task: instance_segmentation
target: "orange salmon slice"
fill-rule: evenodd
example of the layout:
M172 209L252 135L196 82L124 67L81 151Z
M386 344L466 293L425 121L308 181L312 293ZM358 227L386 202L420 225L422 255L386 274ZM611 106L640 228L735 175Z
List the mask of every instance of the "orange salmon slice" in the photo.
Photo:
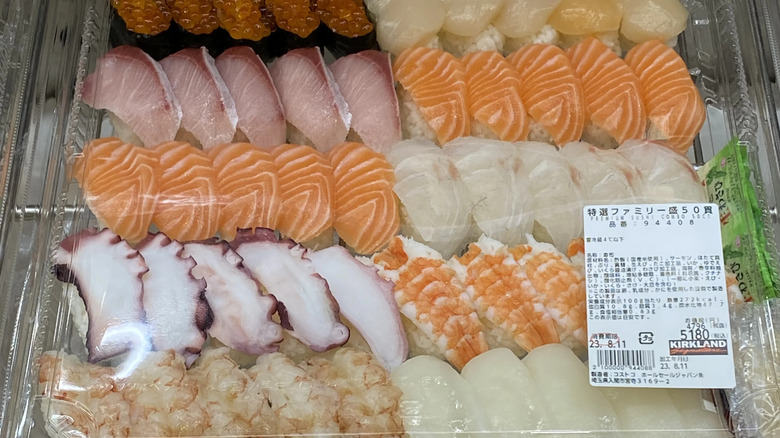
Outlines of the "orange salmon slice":
M424 118L436 134L439 143L443 144L455 138L470 135L470 118L466 102L467 89L465 68L462 62L451 54L438 49L419 47L407 49L399 55L394 64L394 77L411 96Z
M619 144L627 140L644 138L645 134L647 117L641 96L639 79L627 64L603 43L596 38L590 37L567 50L567 54L571 61L576 73L582 81L584 96L590 121L613 137Z
M269 153L248 143L236 143L218 146L207 151L217 173L218 189L218 200L220 207L220 215L219 232L224 239L231 240L235 237L237 229L252 229L257 227L275 229L281 201L276 165Z
M522 93L521 98L532 118L536 121L550 134L557 145L563 145L581 138L586 119L586 107L582 85L565 53L556 46L540 44L532 44L521 48L507 57L507 61L519 72Z
M358 253L363 254L373 253L384 247L398 231L400 224L399 210L393 188L395 181L393 168L381 154L360 143L343 143L333 148L327 155L333 169L335 186L334 206L335 212L334 229L345 242Z
M639 78L641 95L647 111L647 116L650 124L648 138L665 140L672 149L682 154L686 152L701 129L706 118L706 108L682 58L671 48L659 41L652 40L637 45L628 52L625 58L626 62Z
M489 127L498 139L506 141L521 141L527 139L529 131L529 116L521 98L522 90L520 75L506 60L500 53L489 51L481 51L467 54L461 59L466 69L467 97L468 110L472 117L477 121Z

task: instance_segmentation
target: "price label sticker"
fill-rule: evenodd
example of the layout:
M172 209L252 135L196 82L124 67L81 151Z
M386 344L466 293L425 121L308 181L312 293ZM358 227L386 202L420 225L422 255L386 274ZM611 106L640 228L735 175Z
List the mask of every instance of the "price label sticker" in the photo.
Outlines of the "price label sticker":
M593 386L688 388L731 388L735 386L733 353L718 209L715 204L690 204L593 205L584 207L585 262L588 326L588 349L590 381Z

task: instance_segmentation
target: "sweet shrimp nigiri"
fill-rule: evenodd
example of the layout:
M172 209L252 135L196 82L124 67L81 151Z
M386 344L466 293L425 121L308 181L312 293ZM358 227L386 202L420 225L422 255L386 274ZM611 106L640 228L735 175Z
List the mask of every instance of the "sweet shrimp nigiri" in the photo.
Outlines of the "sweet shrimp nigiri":
M393 190L395 179L393 168L383 155L360 143L343 143L331 149L327 155L333 169L335 186L334 195L335 218L333 225L334 229L345 242L358 253L371 254L385 246L398 231L400 224L400 218L398 204Z
M473 358L488 350L482 324L462 284L458 281L455 271L447 265L439 253L424 245L406 237L398 236L392 239L387 249L372 256L373 263L378 267L380 276L395 283L395 298L401 313L413 322L416 327L431 339L447 360L459 370Z
M581 81L577 76L569 60L561 49L553 45L531 44L521 48L507 57L507 61L515 67L520 74L522 93L521 97L531 116L541 127L542 133L532 125L530 140L546 141L551 137L555 144L560 146L580 139L584 128L587 113Z
M500 242L483 235L477 242L470 245L468 250L462 257L454 257L450 263L466 287L466 291L474 303L481 319L487 328L494 328L491 333L501 330L508 336L498 336L496 346L512 347L506 344L505 338L509 338L519 345L524 351L530 351L539 346L560 341L553 319L542 304L545 300L536 289L528 287L529 280L506 246Z

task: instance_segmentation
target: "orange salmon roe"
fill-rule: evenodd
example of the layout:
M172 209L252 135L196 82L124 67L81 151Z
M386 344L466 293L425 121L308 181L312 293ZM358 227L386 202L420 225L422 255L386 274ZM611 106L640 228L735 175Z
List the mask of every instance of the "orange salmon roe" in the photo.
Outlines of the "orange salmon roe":
M171 19L171 12L164 0L111 0L112 5L120 16L125 22L128 30L136 33L154 35L161 33L169 28Z
M215 30L219 25L216 11L211 0L166 0L171 12L174 21L179 24L182 28L193 34L208 34Z
M372 31L373 27L372 23L368 19L363 4L362 0L317 0L317 11L320 19L324 23L337 34L352 38L365 35Z
M214 0L213 3L216 9L220 25L223 29L227 30L231 37L235 39L245 39L257 41L271 34L272 29L266 24L267 20L263 16L260 8L264 6L262 0Z
M304 38L308 36L319 26L320 20L315 10L317 4L312 4L311 0L267 0L267 4L272 13L275 18L279 28L295 34Z

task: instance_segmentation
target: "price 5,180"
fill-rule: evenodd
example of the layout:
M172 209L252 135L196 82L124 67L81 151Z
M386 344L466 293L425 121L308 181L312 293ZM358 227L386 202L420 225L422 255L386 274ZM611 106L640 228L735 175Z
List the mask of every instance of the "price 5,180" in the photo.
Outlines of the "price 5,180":
M710 335L709 331L705 328L697 328L693 329L685 330L680 330L681 340L708 340Z

